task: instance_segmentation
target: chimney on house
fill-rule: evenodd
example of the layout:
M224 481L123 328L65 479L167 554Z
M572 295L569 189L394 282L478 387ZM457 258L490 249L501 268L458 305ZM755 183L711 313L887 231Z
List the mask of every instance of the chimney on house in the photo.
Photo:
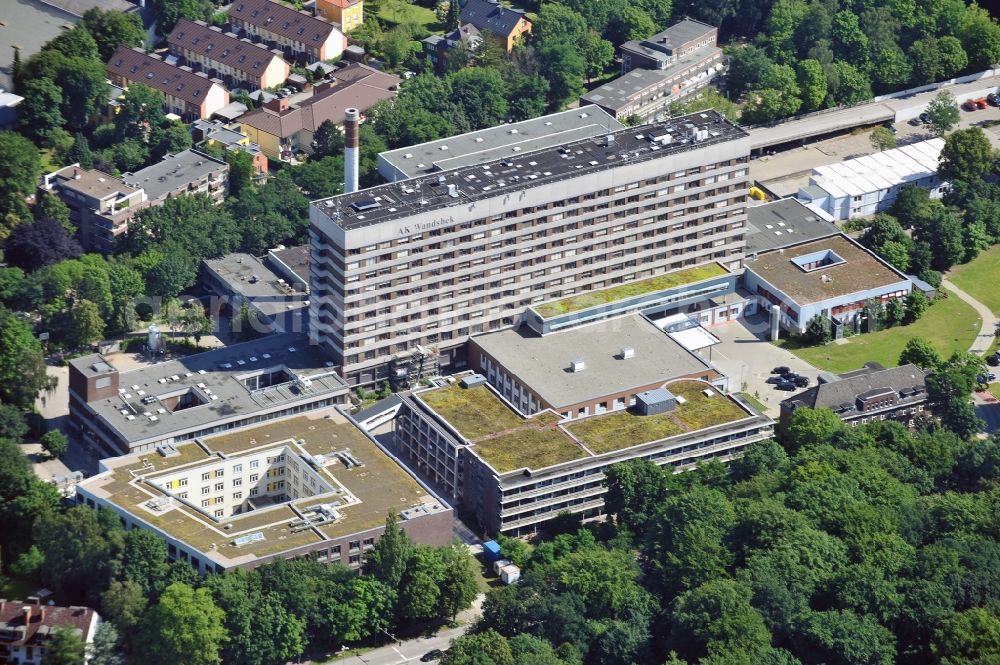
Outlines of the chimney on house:
M289 100L286 98L275 98L265 103L264 106L269 109L280 113L288 109L289 105Z
M359 132L360 114L358 108L348 108L345 112L344 130L345 136L345 165L344 170L345 174L344 189L345 193L358 191L359 149Z
M22 611L24 615L24 622L26 627L30 625L32 618L32 605L22 605Z

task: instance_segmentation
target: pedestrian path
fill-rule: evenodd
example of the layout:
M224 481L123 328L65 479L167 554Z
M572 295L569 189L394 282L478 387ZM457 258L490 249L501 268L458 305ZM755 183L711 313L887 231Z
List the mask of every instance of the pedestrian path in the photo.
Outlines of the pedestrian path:
M990 309L945 278L942 282L942 286L974 308L982 321L981 330L974 340L970 348L970 352L982 355L989 349L993 342L996 325L996 318Z

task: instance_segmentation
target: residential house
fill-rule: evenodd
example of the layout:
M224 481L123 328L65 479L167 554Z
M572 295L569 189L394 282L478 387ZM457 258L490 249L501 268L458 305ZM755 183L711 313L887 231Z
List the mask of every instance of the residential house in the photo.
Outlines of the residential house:
M250 90L274 87L283 83L291 72L290 65L281 56L279 51L272 51L264 46L252 43L249 39L239 39L232 33L224 33L218 26L209 26L200 20L196 22L181 18L167 39L169 50L172 55L183 59L183 63L214 78L221 78L229 88L244 87Z
M840 419L852 426L878 421L891 420L899 421L908 426L913 423L914 418L924 412L927 399L925 382L928 372L912 364L886 369L876 363L867 363L862 369L839 375L820 375L820 382L815 386L781 402L780 426L785 426L794 411L799 408L828 408L838 415Z
M177 115L189 122L196 119L210 117L213 113L229 104L229 94L218 78L211 78L204 72L195 72L189 67L169 64L155 54L146 54L141 48L129 48L121 46L107 63L107 71L112 84L125 88L134 83L141 83L164 94L166 111Z
M85 607L75 606L65 607L42 604L38 597L29 597L26 602L0 599L0 662L13 665L33 665L46 662L46 653L50 641L58 629L67 628L75 633L88 645L92 643L101 618L95 610Z
M347 33L363 24L364 16L364 0L316 0L316 10L329 20L340 25L343 32Z
M238 36L265 42L269 48L279 48L288 59L308 64L317 61L322 61L338 58L347 46L347 40L343 33L335 24L304 11L299 12L281 3L270 0L235 0L230 6L228 12L231 26Z
M446 65L449 51L457 47L461 42L469 52L475 51L482 43L482 35L473 24L464 24L443 36L432 35L422 40L423 55L432 63L439 74L444 72Z
M330 120L337 125L342 125L346 108L357 108L363 113L380 101L394 97L401 79L357 63L353 63L347 67L336 71L332 81L321 83L315 87L313 96L292 106L287 98L273 99L257 110L248 113L241 118L241 128L253 142L259 145L266 155L274 159L290 160L297 152L310 153L314 132L324 120Z
M531 22L526 18L524 10L512 7L505 7L497 0L462 0L459 21L460 27L470 23L481 33L488 32L498 39L507 52L510 52L521 35L531 32Z
M251 156L254 171L253 176L255 180L262 179L268 175L268 158L263 153L259 145L250 141L249 137L241 131L239 125L232 125L227 127L225 123L217 120L198 120L191 124L192 139L197 146L218 146L228 151L239 151L247 153Z

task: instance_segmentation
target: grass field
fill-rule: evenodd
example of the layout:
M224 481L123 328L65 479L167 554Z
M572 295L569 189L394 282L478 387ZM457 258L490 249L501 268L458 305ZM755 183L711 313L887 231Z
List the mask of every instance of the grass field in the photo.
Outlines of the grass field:
M410 23L418 25L433 33L443 32L444 26L438 22L434 11L418 5L391 1L381 3L376 13L377 17L382 21L392 24L399 24Z
M1000 245L996 245L981 254L974 260L966 264L955 267L947 277L954 284L987 306L995 315L1000 316L1000 289L997 289L995 281L1000 274Z
M943 357L948 357L955 351L967 351L980 330L981 319L971 307L954 295L936 300L921 319L910 325L850 337L842 344L831 343L824 346L797 348L783 339L780 344L804 360L820 369L841 373L861 368L865 362L874 361L888 367L896 366L902 349L911 337L921 337L931 342Z

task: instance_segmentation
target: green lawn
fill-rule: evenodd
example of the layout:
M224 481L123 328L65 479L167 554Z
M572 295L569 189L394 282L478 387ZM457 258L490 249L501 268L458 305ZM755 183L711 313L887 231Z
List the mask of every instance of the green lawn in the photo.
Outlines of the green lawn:
M681 434L685 430L671 417L672 413L647 416L637 415L629 410L623 410L614 413L587 418L577 423L565 427L597 455Z
M439 415L446 420L468 439L473 441L488 435L519 427L524 421L484 385L466 389L457 383L435 390L422 393L418 396Z
M995 315L1000 316L1000 289L997 289L995 280L1000 274L1000 245L996 245L981 254L974 260L966 264L955 267L947 278L960 288L990 308Z
M418 25L433 33L439 33L444 30L444 26L438 22L434 11L418 5L392 1L382 2L376 13L377 17L381 20L391 24L399 24L410 23Z
M820 369L840 373L860 369L865 362L874 361L888 367L896 366L902 349L911 337L921 337L931 342L942 356L947 357L955 351L967 351L980 330L981 320L974 310L962 300L944 290L945 295L936 300L922 318L910 325L849 337L845 343L801 348L796 348L786 340L781 340L780 344L804 360Z
M576 423L567 424L566 428L597 454L601 454L678 435L686 431L693 431L747 417L746 412L730 399L713 388L714 395L710 397L703 394L706 384L694 381L679 381L667 385L667 389L676 396L683 397L685 402L668 413L646 416L637 415L630 409L584 419Z
M501 474L521 468L541 469L552 465L586 457L587 453L560 429L541 426L533 420L527 420L525 426L510 433L477 442L473 450Z

